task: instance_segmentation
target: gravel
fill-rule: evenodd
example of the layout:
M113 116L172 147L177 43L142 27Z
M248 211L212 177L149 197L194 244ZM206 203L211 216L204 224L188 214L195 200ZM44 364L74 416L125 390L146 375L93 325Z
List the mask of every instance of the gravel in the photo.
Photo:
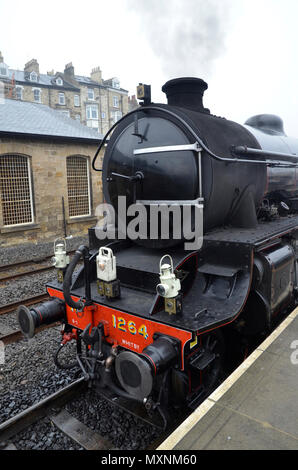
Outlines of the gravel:
M52 357L58 345L60 335L58 327L53 327L38 334L29 341L25 340L6 346L5 351L5 365L0 366L0 423L8 419L80 377L81 373L79 369L67 371L56 369ZM91 390L66 405L67 411L89 427L110 440L116 449L145 449L147 445L158 437L159 432L153 427L110 403L95 392ZM50 420L45 418L24 431L12 440L18 449L50 449L54 450L63 449L80 449L80 447L54 428ZM68 343L65 351L61 357L61 361L72 360L75 344Z
M49 418L44 418L37 423L29 427L19 434L18 433L17 440L13 442L18 450L85 450L56 428Z
M103 398L93 389L88 391L85 397L79 397L66 405L66 410L80 421L90 428L96 431L101 435L105 437L112 442L116 449L127 450L145 450L151 442L157 439L161 432L160 430L127 412Z
M5 421L25 409L70 383L81 375L79 369L75 370L63 370L57 369L53 361L53 356L59 345L61 336L58 327L54 327L43 331L34 337L29 341L25 339L5 347L5 364L0 366L0 422ZM75 344L69 343L65 348L63 360L71 359Z
M53 248L54 241L48 242L30 243L15 245L8 247L0 248L0 266L6 266L4 265L20 262L34 260L38 260L50 255L53 255ZM88 245L88 237L75 237L66 239L66 243L67 251L71 251L76 249L82 244Z
M32 296L46 293L46 283L53 280L57 278L57 274L55 270L47 272L49 271L39 273L35 275L29 275L23 276L14 280L8 281L0 283L0 307L7 303L11 303L20 300L25 299Z

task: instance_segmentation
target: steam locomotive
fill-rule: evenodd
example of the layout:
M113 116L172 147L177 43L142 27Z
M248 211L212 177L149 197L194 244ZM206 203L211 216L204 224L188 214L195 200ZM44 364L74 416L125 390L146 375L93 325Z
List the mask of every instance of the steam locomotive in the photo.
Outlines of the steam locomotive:
M26 337L32 337L37 327L59 321L63 324L63 339L54 361L60 367L79 365L86 380L108 397L116 397L125 404L137 403L145 413L159 412L166 424L170 410L184 406L195 408L217 384L221 377L225 356L235 341L243 347L251 338L268 333L278 316L296 304L297 272L298 188L297 184L298 140L286 137L280 117L265 114L252 117L243 125L213 115L203 105L203 95L208 86L203 80L195 78L179 78L168 81L161 89L167 94L168 105L151 103L150 86L140 84L137 92L142 105L118 121L104 138L93 160L93 169L101 171L105 201L120 217L112 238L104 237L111 230L109 225L89 228L89 247L80 246L69 263L64 242L56 244L54 262L58 270L58 278L46 286L51 299L37 308L19 307L18 314L19 325ZM170 212L168 237L163 237L160 225L156 231L148 212L144 215L145 235L131 239L122 235L132 219L130 214L125 222L121 213L121 196L128 206L159 209L166 208L179 209L182 216L176 220ZM201 245L186 249L185 241L190 236L181 229L179 238L174 233L176 228L182 228L187 213L191 235L197 230L195 214L201 213ZM77 353L73 364L62 364L59 358L60 349L70 340L76 341ZM106 144L102 169L96 168L96 157ZM84 265L74 276L75 267L82 258Z

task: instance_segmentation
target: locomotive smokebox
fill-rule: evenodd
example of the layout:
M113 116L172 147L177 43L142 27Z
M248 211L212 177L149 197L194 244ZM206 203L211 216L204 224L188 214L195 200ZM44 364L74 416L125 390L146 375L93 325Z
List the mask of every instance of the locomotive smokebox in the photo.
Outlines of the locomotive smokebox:
M20 306L17 312L17 316L21 331L27 338L31 338L34 336L36 328L43 325L48 325L64 319L65 317L65 302L57 298L53 298L53 299L45 303L38 307L33 308L29 310L26 306Z
M166 95L168 100L168 104L172 106L176 106L191 109L198 112L206 113L210 113L209 109L203 107L203 96L208 87L207 83L203 80L198 78L187 77L183 77L170 80L163 85L162 90Z

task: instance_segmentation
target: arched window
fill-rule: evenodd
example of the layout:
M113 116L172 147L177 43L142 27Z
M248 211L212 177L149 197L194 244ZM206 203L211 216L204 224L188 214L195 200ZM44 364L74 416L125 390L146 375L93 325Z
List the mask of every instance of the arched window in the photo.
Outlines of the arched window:
M34 219L33 212L33 203L30 164L29 157L18 155L7 154L5 155L0 155L0 194L2 210L3 224L5 226L9 226L33 223Z
M76 155L67 157L66 161L67 171L68 207L69 205L69 217L81 217L91 215L90 190L89 161L87 157Z

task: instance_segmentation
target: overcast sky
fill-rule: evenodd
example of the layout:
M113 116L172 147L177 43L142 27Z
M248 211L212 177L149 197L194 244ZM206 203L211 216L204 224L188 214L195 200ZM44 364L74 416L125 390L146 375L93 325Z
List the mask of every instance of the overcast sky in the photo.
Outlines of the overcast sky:
M298 137L297 119L298 109L298 0L111 0L89 0L85 2L74 0L52 0L48 2L33 0L0 0L1 35L0 47L6 63L12 68L23 69L26 62L34 57L39 61L41 74L50 70L63 71L66 63L72 61L76 74L89 75L92 68L99 65L105 79L117 76L123 88L134 94L136 85L140 82L152 84L152 101L166 101L160 89L165 81L180 76L195 76L205 79L210 86L205 95L204 104L214 113L242 123L250 116L261 113L273 113L282 116L287 134Z

